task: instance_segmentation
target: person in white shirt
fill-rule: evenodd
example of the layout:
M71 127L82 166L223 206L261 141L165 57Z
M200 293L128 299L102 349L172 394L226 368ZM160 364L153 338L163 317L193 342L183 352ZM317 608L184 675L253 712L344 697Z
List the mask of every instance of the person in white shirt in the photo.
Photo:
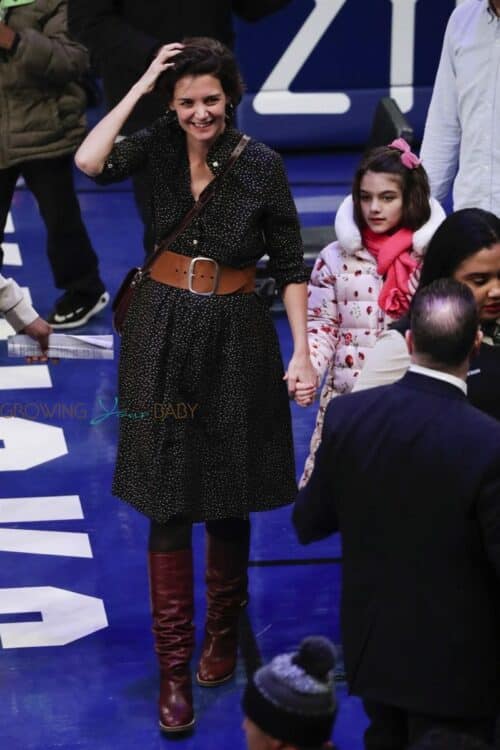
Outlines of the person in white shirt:
M49 324L39 316L35 310L26 299L22 291L15 281L10 278L6 278L0 274L0 313L3 313L7 321L14 329L17 333L21 332L28 335L39 343L42 353L48 350L48 337L52 330Z
M447 25L440 61L425 127L421 151L421 157L430 181L432 195L442 203L453 185L453 210L476 206L500 215L500 75L500 0L466 0L454 10Z

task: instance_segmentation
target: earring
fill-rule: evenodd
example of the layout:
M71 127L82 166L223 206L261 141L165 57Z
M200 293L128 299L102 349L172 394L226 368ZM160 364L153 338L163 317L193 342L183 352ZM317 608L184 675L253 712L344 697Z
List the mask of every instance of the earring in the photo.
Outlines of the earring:
M227 123L231 123L233 119L235 110L234 106L231 101L226 104L225 119Z

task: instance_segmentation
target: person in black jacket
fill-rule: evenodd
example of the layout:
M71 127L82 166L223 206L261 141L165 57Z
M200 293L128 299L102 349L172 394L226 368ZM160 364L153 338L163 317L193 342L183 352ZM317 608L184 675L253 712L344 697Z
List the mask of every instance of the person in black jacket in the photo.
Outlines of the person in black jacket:
M68 20L70 33L89 49L93 62L101 72L108 108L114 107L145 71L163 45L191 36L213 37L232 49L234 38L232 12L248 21L256 21L289 4L289 0L171 0L68 0ZM149 125L165 112L165 101L160 92L152 92L140 100L122 129L126 136ZM153 242L151 225L150 191L146 175L142 172L133 177L134 194L139 212L145 227L144 243L146 251L152 250Z
M343 590L341 610L345 661L350 692L362 697L370 722L364 738L367 750L402 750L432 728L448 728L491 742L500 701L500 424L467 403L465 382L470 353L479 346L478 312L471 290L452 279L440 279L417 292L411 307L411 331L407 336L413 360L409 372L397 383L335 398L327 409L322 440L311 479L296 499L293 520L301 543L308 543L340 530L343 547Z

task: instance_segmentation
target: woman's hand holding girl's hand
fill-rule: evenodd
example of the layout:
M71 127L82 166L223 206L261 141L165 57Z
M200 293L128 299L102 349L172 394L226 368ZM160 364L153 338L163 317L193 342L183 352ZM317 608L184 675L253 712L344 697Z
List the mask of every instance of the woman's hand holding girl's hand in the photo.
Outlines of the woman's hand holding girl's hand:
M169 68L173 67L174 63L170 61L183 50L185 46L180 43L170 43L172 44L163 45L158 51L155 58L141 78L139 80L137 85L141 88L143 94L149 93L153 91L160 75Z
M289 364L288 369L283 378L287 383L289 396L296 399L298 404L302 406L310 405L314 399L318 382L318 376L309 356L310 355L298 355L294 354Z
M306 407L311 405L314 401L316 397L317 389L317 385L303 384L299 382L296 385L295 395L294 398L296 403L300 406Z

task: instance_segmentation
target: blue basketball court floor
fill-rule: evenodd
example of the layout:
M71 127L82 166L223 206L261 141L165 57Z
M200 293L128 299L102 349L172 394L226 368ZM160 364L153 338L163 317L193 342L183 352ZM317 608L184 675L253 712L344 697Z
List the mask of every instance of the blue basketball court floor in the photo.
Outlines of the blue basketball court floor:
M298 544L291 526L289 508L253 516L250 579L251 601L242 623L240 657L236 679L216 689L195 688L196 733L174 741L160 736L156 721L157 669L152 643L146 563L147 520L110 494L118 421L113 414L116 396L116 361L63 360L58 364L29 365L6 356L7 323L0 319L0 496L0 631L2 666L0 678L0 747L4 750L129 750L166 748L172 741L182 750L237 750L245 748L240 701L247 673L280 652L294 649L307 634L324 634L339 644L340 545L337 537L304 548ZM129 266L142 262L141 231L128 184L100 190L80 174L77 178L83 214L101 263L101 272L112 295ZM53 286L44 247L44 229L32 196L21 186L16 193L7 229L5 276L13 275L28 292L40 313L46 316L59 292ZM348 189L356 158L348 154L287 157L287 166L303 226L333 226L334 210ZM340 651L336 687L339 709L334 738L340 750L360 750L366 721L359 700L346 694ZM304 411L292 405L298 475L303 467L314 422L316 406ZM203 527L194 530L196 569L196 621L199 649L204 616ZM274 314L285 362L291 354L291 337L283 313ZM83 329L87 333L111 333L111 316L108 308Z

